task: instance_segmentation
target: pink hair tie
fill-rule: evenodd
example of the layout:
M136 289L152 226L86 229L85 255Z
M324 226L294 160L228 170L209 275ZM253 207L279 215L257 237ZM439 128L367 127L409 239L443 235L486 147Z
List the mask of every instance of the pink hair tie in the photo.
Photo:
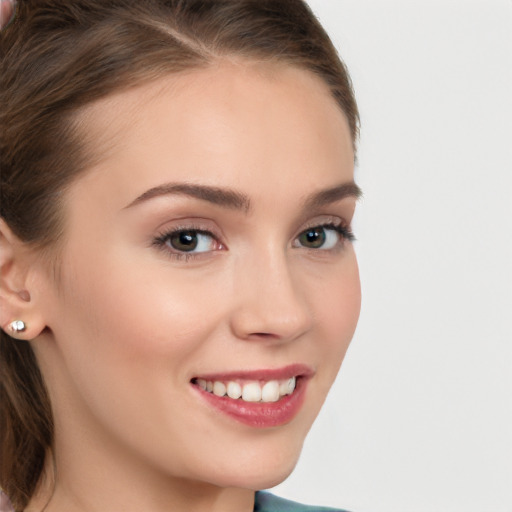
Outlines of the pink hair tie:
M16 0L0 0L0 31L7 26L14 16L16 4Z

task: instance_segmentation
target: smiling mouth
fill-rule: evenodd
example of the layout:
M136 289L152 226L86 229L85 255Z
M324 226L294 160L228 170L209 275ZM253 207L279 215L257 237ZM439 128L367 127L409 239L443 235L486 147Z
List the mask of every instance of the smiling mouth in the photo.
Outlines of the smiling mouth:
M309 380L315 373L313 369L303 364L294 364L283 368L214 374L197 376L191 379L191 383L201 391L213 397L228 399L250 403L270 403L279 402L285 398L295 394L302 385L303 381Z
M308 382L315 374L315 370L305 364L294 364L283 368L204 375L195 377L189 381L203 401L215 410L251 427L262 428L282 426L292 421L301 409L305 399Z
M245 381L240 379L230 380L209 380L198 378L192 380L192 384L196 385L203 390L218 397L229 397L230 399L253 403L258 402L269 403L276 402L286 396L291 395L295 391L297 380L301 376L294 376L286 379L264 380L249 380Z

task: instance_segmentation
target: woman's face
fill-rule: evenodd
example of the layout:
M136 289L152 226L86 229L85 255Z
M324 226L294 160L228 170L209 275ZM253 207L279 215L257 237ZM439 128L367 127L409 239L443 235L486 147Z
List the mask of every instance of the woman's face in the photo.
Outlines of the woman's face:
M356 327L360 306L360 283L350 230L357 192L353 179L354 156L347 121L322 81L307 72L291 68L229 63L172 77L103 99L83 113L83 123L101 159L66 191L66 224L58 275L45 282L44 314L49 330L34 343L55 410L57 462L61 478L123 478L136 468L138 477L177 478L224 487L267 488L284 479L294 467L306 436L336 375Z

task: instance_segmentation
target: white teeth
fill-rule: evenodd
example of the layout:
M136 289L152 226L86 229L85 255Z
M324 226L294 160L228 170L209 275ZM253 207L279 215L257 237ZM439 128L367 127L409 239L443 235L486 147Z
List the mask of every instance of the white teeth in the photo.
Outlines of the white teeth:
M276 402L280 397L280 387L278 381L268 381L263 387L261 391L261 400L264 402Z
M280 385L280 395L283 396L293 393L296 383L296 379L297 378L293 377L291 378L281 382Z
M296 377L292 377L284 380L274 380L263 383L259 381L248 382L243 384L237 381L208 381L204 379L197 379L195 384L202 389L219 397L227 396L232 399L241 399L248 402L275 402L284 396L292 394L296 387Z
M223 382L215 381L213 384L213 393L217 396L221 397L225 395L226 393L226 386Z
M260 384L256 382L252 382L244 385L242 392L242 400L250 402L257 402L261 400L262 392Z
M230 381L227 386L227 394L230 398L235 399L239 399L242 395L242 389L241 385L236 382Z
M294 376L287 381L287 387L286 394L292 394L295 389L296 383L296 379Z

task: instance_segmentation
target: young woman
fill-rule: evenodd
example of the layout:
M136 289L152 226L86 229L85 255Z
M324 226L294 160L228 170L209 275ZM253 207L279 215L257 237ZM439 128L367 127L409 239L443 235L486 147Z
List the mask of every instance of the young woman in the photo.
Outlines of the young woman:
M360 305L360 285L350 226L359 190L353 180L358 114L348 75L326 34L302 0L28 0L20 3L15 21L0 34L1 282L1 442L0 483L18 512L220 511L227 512L314 510L256 491L277 485L294 469L304 440L336 376L356 326Z

